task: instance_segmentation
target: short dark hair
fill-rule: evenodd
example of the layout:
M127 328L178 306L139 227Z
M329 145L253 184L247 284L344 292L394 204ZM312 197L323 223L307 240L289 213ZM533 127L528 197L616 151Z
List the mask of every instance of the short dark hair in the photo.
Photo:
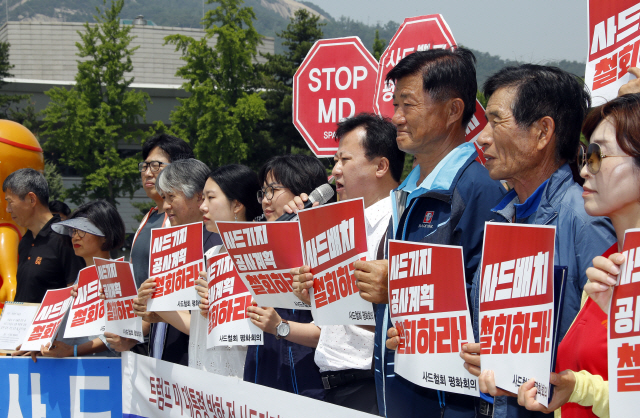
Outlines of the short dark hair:
M353 117L345 119L337 124L336 137L339 140L352 131L360 127L365 128L365 136L362 142L362 146L365 151L365 157L369 160L378 157L384 157L388 159L390 168L389 170L393 179L399 183L404 165L405 153L399 149L396 142L397 132L396 128L389 118L384 118L371 113L361 113Z
M274 180L290 190L296 197L302 193L309 193L321 185L327 183L327 174L325 169L321 162L316 158L311 156L296 154L288 154L290 155L276 156L271 158L261 168L259 174L259 179L260 185L264 184L269 173L273 176Z
M100 250L107 251L111 251L122 246L125 239L125 226L123 220L114 206L105 200L100 199L86 203L80 206L71 214L70 219L81 217L86 218L104 234L105 242Z
M156 189L159 194L163 195L169 192L182 192L187 199L191 199L197 194L202 192L208 176L211 171L206 164L198 160L192 158L190 159L184 159L173 162L161 171L157 177L156 182Z
M177 161L183 159L195 158L193 151L187 142L174 136L163 133L152 136L145 141L142 147L142 157L144 161L155 147L159 147L167 156L170 162Z
M28 193L33 192L41 204L48 207L49 197L49 188L46 179L42 173L32 168L24 168L15 171L7 176L3 183L2 189L5 194L8 190L23 200Z
M433 100L440 102L453 98L461 98L464 103L464 110L461 123L465 129L476 110L477 85L475 64L476 58L470 50L463 47L458 47L454 49L434 49L411 53L398 62L394 68L386 75L386 81L396 82L405 77L421 73L423 80L423 90L429 93Z
M580 131L587 112L591 105L591 101L589 93L578 77L556 67L530 64L505 67L487 79L484 85L484 93L487 100L500 88L517 88L516 96L512 105L512 113L516 122L521 127L526 128L547 115L554 120L556 137L556 159L560 161L564 160L571 161L575 159L580 140Z
M640 117L640 94L626 94L610 101L601 106L594 108L587 116L584 122L582 131L588 141L598 125L605 119L610 119L615 129L616 139L618 145L626 154L632 157L636 166L640 168Z
M48 204L50 212L55 213L59 213L65 216L65 217L69 217L71 211L68 205L67 205L63 202L57 200L53 200L48 202Z
M243 204L245 208L247 220L252 220L256 217L262 214L262 208L260 204L257 200L257 193L261 186L258 180L257 174L247 166L236 164L229 164L217 168L209 174L209 178L215 182L230 201L236 200Z

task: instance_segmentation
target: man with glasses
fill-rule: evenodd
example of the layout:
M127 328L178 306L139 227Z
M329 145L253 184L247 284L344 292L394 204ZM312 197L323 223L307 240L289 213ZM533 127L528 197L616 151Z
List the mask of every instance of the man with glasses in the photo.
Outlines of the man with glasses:
M8 212L17 225L27 229L19 244L18 251L17 287L14 301L30 303L41 303L47 290L62 288L74 283L80 270L85 266L84 260L76 256L67 237L54 233L50 225L61 220L58 215L52 215L49 209L49 189L45 177L34 169L26 168L15 171L4 180L3 187Z

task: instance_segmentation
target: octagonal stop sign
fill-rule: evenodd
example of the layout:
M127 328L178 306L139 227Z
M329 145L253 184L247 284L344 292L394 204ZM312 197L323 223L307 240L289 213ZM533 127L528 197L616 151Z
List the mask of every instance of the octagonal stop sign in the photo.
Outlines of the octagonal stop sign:
M448 25L440 14L422 16L407 18L402 23L390 42L380 59L376 81L373 107L376 113L383 116L392 117L394 112L393 101L394 86L393 82L385 82L385 78L392 68L404 57L414 52L435 49L449 49L458 47ZM479 134L487 123L482 105L476 100L476 111L466 130L466 140L475 142ZM483 162L481 150L476 146L479 152L481 162Z
M340 38L319 40L314 44L294 76L293 83L293 123L316 156L321 157L333 157L339 145L335 138L336 124L341 120L359 113L372 111L371 103L378 67L378 63L364 46L358 37Z

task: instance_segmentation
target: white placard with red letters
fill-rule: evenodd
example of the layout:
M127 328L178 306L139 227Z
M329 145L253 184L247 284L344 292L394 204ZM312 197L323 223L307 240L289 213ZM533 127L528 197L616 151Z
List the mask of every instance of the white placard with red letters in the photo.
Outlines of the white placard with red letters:
M640 2L636 0L588 0L588 46L585 82L591 91L592 101L594 106L603 104L617 96L619 88L635 77L627 71L631 67L640 67L639 59L640 39Z
M359 198L321 206L300 211L298 215L305 257L305 265L311 266L311 272L314 276L314 285L310 292L313 319L316 325L375 325L373 305L361 298L356 282L353 265L356 260L367 260L367 242L363 199Z
M458 47L450 29L442 15L435 14L408 18L403 21L380 58L377 75L373 105L376 113L390 118L394 115L393 98L395 87L394 83L385 81L387 75L401 59L414 52L435 49L448 49ZM476 99L476 110L466 129L466 140L475 144L480 133L487 123L483 106ZM476 145L479 155L480 162L484 163L481 149Z
M203 252L203 228L200 222L185 225L161 228L151 230L149 277L155 279L155 290L148 302L147 311L170 311L198 309L199 302L195 288L195 282L198 278L199 272L204 271Z
M133 312L133 300L137 295L137 289L134 277L132 265L129 262L94 258L95 265L105 296L104 304L106 316L105 331L124 337L143 342L142 327L142 319Z
M417 385L429 388L479 397L477 378L464 369L464 362L459 354L463 344L475 342L468 305L464 272L463 247L415 243L393 240L389 240L389 288L390 313L394 327L399 331L400 343L395 354L395 372Z
M26 351L40 351L42 346L53 341L57 334L62 320L70 306L73 299L71 293L72 286L64 288L47 291L29 329L21 346L21 350Z
M378 63L357 36L341 38L317 40L294 75L293 86L293 122L307 144L317 157L333 157L338 148L338 142L335 137L336 123L361 112L372 112L371 103L378 67Z
M238 274L229 254L223 253L207 259L207 272L208 278L209 300L207 348L211 348L215 346L240 345L263 345L263 331L253 324L246 314L246 308L251 305L252 296Z
M64 334L64 338L74 338L99 335L105 333L105 318L103 301L99 297L100 283L95 265L81 269L78 275L77 286L78 284L77 295L72 304L69 313Z
M623 253L626 261L621 267L617 283L613 290L608 321L608 363L609 405L611 417L634 416L637 412L637 402L640 391L640 229L631 229L626 231L624 240Z
M165 418L202 417L285 418L297 417L312 418L365 418L375 416L352 409L342 407L303 396L244 381L240 378L223 376L125 351L122 355L122 413L126 417Z
M301 309L308 310L312 308L301 301L293 294L291 269L300 267L304 264L303 260L299 225L297 221L287 222L216 222L217 227L238 272L245 285L259 306L290 309Z
M487 222L485 226L481 271L479 330L481 347L482 369L494 370L496 386L516 394L521 384L532 378L536 381L537 401L547 406L549 393L549 378L554 330L554 274L555 226L493 223Z

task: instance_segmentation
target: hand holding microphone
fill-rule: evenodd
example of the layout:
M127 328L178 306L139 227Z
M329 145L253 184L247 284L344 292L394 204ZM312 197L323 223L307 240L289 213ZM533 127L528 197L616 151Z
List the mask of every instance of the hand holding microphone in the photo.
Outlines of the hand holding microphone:
M293 197L295 198L282 208L286 213L275 220L278 221L288 221L294 218L299 210L307 209L317 205L315 203L319 205L324 204L332 198L334 194L333 188L328 184L323 184L311 192L310 196L304 193L299 196Z

